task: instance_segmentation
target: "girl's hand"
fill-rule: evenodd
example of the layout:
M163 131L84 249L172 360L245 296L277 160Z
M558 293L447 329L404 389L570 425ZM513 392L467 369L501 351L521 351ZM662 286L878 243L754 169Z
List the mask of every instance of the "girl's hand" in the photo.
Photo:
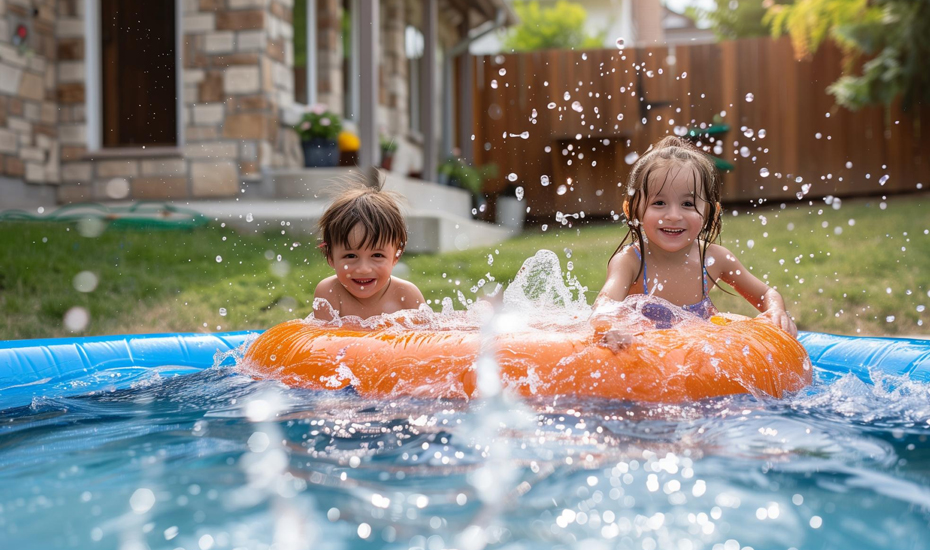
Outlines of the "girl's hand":
M598 342L597 345L608 349L616 354L630 345L635 342L635 338L633 334L628 333L617 330L608 330Z
M784 309L777 308L773 308L762 313L757 317L766 318L795 338L797 337L797 328L794 322Z

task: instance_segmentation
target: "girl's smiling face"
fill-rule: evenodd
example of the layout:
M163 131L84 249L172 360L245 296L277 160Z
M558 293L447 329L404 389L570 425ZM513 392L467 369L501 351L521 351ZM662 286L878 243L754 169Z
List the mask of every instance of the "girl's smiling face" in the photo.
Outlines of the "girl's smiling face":
M373 297L377 297L390 281L392 270L401 255L398 246L391 244L377 244L371 247L364 247L360 244L365 241L364 227L357 223L349 233L349 247L335 243L331 244L331 253L328 263L335 271L338 281L356 298L361 301Z
M651 246L656 246L665 252L676 252L688 249L700 234L709 205L702 197L694 195L699 189L694 180L695 174L688 165L673 166L659 169L649 176L654 190L647 198L639 216L645 238Z

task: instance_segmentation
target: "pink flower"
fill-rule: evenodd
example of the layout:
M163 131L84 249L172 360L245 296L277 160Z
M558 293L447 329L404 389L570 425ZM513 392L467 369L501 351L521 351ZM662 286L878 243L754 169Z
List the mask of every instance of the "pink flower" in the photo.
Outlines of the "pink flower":
M327 117L326 119L325 117L320 119L320 124L323 126L328 126L332 123L331 122Z
M309 130L311 126L311 125L309 121L306 121L302 123L300 127L303 130Z
M326 110L326 106L323 104L318 104L320 103L313 105L310 109L312 113L319 115L323 114Z

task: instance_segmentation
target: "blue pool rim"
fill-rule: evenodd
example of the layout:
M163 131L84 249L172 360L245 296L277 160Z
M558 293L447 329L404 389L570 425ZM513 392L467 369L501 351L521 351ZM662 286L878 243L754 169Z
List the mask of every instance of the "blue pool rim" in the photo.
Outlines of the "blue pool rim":
M198 372L214 366L232 366L235 359L224 355L254 338L262 331L241 331L206 334L189 334L185 333L0 341L0 409L29 403L35 397L59 397L126 388L149 376L170 377ZM798 338L808 351L819 378L826 381L851 373L866 382L872 382L876 373L908 377L915 381L930 382L930 340L899 338L844 336L802 331Z

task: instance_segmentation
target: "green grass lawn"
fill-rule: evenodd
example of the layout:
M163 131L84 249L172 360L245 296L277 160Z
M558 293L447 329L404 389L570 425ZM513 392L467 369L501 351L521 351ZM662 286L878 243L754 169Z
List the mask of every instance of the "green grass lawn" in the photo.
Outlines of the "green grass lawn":
M139 232L109 229L95 237L83 237L74 224L47 224L32 222L0 222L0 339L157 332L205 332L265 328L284 320L309 315L314 283L332 273L309 237L277 233L244 235L216 225L190 232ZM930 194L878 199L847 200L837 209L820 201L765 207L725 214L722 243L738 254L743 263L782 292L801 329L838 333L880 335L928 335L930 295ZM506 284L515 274L524 260L540 249L554 250L586 288L590 304L603 282L607 260L624 233L621 223L531 230L498 246L438 255L407 255L402 260L435 310L443 297L452 297L458 308L457 292L474 300L495 282L474 293L470 289L489 275ZM712 296L719 309L752 315L753 309L740 298L715 290ZM85 308L91 320L81 332L71 332L62 319L73 307ZM74 282L77 274L91 272L97 287Z

